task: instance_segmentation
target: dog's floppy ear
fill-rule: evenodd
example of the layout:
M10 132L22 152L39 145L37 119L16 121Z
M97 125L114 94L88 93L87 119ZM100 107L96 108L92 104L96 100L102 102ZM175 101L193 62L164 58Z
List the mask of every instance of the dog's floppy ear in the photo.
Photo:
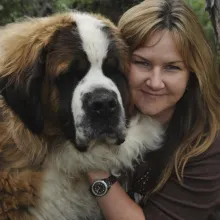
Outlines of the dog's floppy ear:
M73 18L68 14L59 15L61 14L40 18L28 18L23 21L21 21L6 25L4 28L0 28L0 93L4 96L7 103L31 131L38 134L42 132L44 124L43 111L43 107L41 101L42 95L42 88L45 75L48 64L46 60L47 56L50 56L51 52L48 55L48 47L56 31L67 26L71 27L73 24Z
M15 72L9 74L0 78L0 89L1 93L4 97L7 103L11 108L20 118L29 129L34 133L38 134L42 132L44 126L44 122L42 105L41 101L42 95L42 86L45 73L45 51L42 49L36 57L34 61L31 65L24 68L19 74Z

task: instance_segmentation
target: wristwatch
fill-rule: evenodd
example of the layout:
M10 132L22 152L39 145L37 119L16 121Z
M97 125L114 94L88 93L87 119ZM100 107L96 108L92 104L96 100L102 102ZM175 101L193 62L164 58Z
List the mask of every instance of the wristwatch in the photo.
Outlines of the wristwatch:
M115 176L111 175L107 178L94 181L92 185L90 187L90 191L92 194L93 195L97 197L101 197L107 194L107 193L111 187L117 180L117 178Z

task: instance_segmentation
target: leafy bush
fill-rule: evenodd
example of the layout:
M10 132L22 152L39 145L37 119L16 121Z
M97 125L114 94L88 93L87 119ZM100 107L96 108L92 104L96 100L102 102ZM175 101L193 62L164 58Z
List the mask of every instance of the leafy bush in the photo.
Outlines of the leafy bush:
M211 46L214 47L215 38L214 37L214 32L212 24L210 20L208 12L206 11L205 10L206 5L205 0L186 0L186 1L188 4L196 14L198 16L200 23L201 23Z

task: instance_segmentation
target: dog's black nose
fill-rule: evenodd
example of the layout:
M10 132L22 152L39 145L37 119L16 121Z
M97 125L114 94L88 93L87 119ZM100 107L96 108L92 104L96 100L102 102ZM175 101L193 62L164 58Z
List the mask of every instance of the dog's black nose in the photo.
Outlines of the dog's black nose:
M109 91L105 89L97 89L90 93L88 94L86 104L88 108L92 113L94 115L102 117L105 116L111 116L118 112L119 106L116 93L112 91Z
M89 102L89 106L94 113L99 114L103 114L107 113L111 114L115 112L116 111L117 103L116 99L115 98L112 94L106 94L102 97L95 97Z

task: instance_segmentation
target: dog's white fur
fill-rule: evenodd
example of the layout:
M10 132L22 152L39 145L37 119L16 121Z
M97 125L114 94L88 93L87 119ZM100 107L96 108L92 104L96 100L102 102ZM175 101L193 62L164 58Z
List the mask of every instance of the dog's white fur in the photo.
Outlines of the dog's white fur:
M121 170L127 168L132 169L134 160L139 162L143 160L143 155L149 151L159 149L163 135L163 129L158 123L149 117L138 113L131 121L128 131L127 137L124 143L119 146L109 146L96 143L88 151L83 153L79 152L68 142L61 148L52 154L47 170L44 181L39 210L31 210L37 217L38 220L55 220L53 219L65 220L69 219L76 220L90 219L95 220L102 219L101 213L95 198L90 194L89 189L90 185L86 177L86 172L89 170L101 170L118 173Z

